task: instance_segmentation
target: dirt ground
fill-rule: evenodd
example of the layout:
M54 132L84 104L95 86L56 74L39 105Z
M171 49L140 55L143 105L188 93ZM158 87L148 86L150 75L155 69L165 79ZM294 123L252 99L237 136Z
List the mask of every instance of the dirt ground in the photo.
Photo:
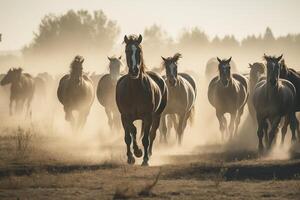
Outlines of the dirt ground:
M102 153L107 149L114 152L120 152L105 158L97 160L92 155L85 159L78 155L61 153L60 148L64 145L57 144L56 136L48 136L34 135L33 130L24 130L20 128L16 129L2 130L0 142L0 199L132 199L136 198L143 199L274 199L300 199L300 157L296 150L292 153L290 158L285 160L259 158L256 151L229 151L219 145L213 145L199 146L195 152L190 154L170 155L162 153L152 158L155 166L147 167L138 166L142 161L138 158L135 166L126 165L126 158L122 153L126 146L117 146L112 149L111 145L102 146ZM56 152L50 147L55 143ZM165 162L155 163L155 160L162 160ZM67 148L76 148L76 144ZM81 149L88 148L80 146Z

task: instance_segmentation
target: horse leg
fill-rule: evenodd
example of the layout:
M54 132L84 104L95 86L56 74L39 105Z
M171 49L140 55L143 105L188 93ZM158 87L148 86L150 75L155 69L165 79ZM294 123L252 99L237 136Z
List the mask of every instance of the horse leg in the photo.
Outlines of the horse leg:
M182 141L183 134L186 127L189 114L187 113L183 113L185 114L181 114L179 117L179 121L178 130L177 135L178 133L178 145L181 145Z
M173 126L176 132L177 130L178 132L178 127L179 125L177 121L177 116L176 114L172 114L168 116L168 122L167 137L171 136L170 135L170 133L172 129Z
M167 143L167 136L166 138L167 130L166 117L167 117L164 113L161 117L161 125L159 126L160 136L160 143Z
M11 99L10 98L9 109L9 115L12 116L13 114L12 110L13 102L15 100Z
M226 132L227 127L227 123L226 119L223 114L219 113L221 112L216 111L216 115L218 119L219 123L219 127L221 134L221 140L224 141L225 135L224 137L224 132Z
M259 144L258 147L259 153L262 153L264 148L263 142L262 142L264 134L264 130L266 121L264 118L257 114L257 125L258 123L257 135L259 140Z
M131 125L129 124L132 124L125 115L121 115L121 119L123 127L125 132L125 136L124 138L127 148L127 163L130 164L134 164L135 162L135 160L131 151L131 145L132 139L130 131L131 131L130 128Z
M268 123L266 120L263 125L263 132L265 144L266 146L269 142L269 138L268 127Z
M293 140L290 142L294 143L296 140L296 130L299 122L298 121L296 117L294 111L290 116L290 129L292 133L292 138L291 140Z
M241 107L237 114L237 116L235 122L235 128L234 135L237 136L239 126L242 114L243 114L244 108L243 106L242 109Z
M288 126L290 122L290 119L287 115L284 119L284 123L282 128L281 129L282 138L281 139L281 145L285 144L284 143L285 135L286 135Z
M30 120L32 117L32 112L31 108L32 110L31 105L32 99L28 99L27 102L27 106L26 111L27 109L26 113L26 117L29 117Z
M142 156L142 151L138 146L136 139L137 130L133 123L131 123L131 129L130 127L131 133L131 134L133 141L133 145L134 155L139 158L140 157Z
M111 109L109 109L106 107L105 106L105 110L108 120L108 124L110 128L111 131L113 128L113 123L112 114L110 110Z
M271 121L271 129L269 134L269 138L268 149L270 149L272 145L274 137L275 137L276 133L278 130L278 126L280 122L281 118L282 117L277 116L276 117L269 121Z
M235 127L234 126L237 116L237 112L234 112L230 114L230 118L229 129L230 139L232 139L234 135L234 131Z
M150 157L152 155L152 151L153 143L156 137L156 132L160 124L160 116L155 116L154 120L153 118L153 123L151 127L150 136L150 144L149 151L149 155Z
M144 118L142 123L144 124L144 132L143 136L142 141L144 148L144 154L142 166L146 166L150 165L148 163L149 157L148 153L149 147L150 137L149 139L150 129L152 124L153 118L152 120L152 115L149 115L145 117Z
M117 130L119 131L121 127L121 122L120 124L121 120L120 117L120 113L118 111L114 111L113 114L113 123Z
M90 111L81 111L79 114L78 126L78 130L82 130L84 127L86 123L89 112Z

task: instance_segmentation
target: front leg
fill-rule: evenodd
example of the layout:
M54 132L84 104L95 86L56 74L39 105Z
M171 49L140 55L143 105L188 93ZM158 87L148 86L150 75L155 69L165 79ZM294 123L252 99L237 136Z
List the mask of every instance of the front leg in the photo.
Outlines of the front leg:
M12 110L13 102L15 100L11 99L10 98L9 109L9 115L12 116L13 114Z
M150 130L152 123L153 119L151 114L143 118L142 124L143 122L144 132L143 136L142 141L144 148L144 154L142 166L148 166L149 154L150 135Z
M132 123L131 120L128 119L128 116L122 115L121 114L121 119L123 127L125 132L125 136L124 138L127 148L127 163L130 164L134 164L135 162L135 158L134 158L132 153L131 150L131 144L132 140L131 133L130 134L131 129L130 128Z
M234 135L234 131L235 127L234 125L236 120L237 112L234 112L230 114L230 118L229 129L230 139L232 139Z
M280 116L278 116L274 117L271 121L271 129L269 134L269 138L268 149L270 149L272 145L274 138L278 129L278 126L280 122L281 118Z

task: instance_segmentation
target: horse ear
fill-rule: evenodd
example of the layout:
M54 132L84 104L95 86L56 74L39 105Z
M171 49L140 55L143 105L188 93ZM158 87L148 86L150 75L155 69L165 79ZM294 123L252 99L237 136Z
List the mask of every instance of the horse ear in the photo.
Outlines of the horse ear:
M110 62L112 60L108 55L107 57Z
M227 61L229 64L232 58L231 56Z
M166 57L165 59L162 55L161 57L163 61L166 61Z
M284 54L280 54L282 55L277 58L277 62L278 62L282 59L283 55Z
M127 36L126 34L124 37L124 41L126 44L130 41L129 40Z
M249 68L252 68L254 66L250 63L247 64L249 64Z
M83 59L80 61L81 65L84 61L84 58L81 58Z
M269 57L264 53L264 56L263 56L265 60L268 60Z
M221 60L218 56L217 58L218 62L221 62Z
M122 58L122 56L119 56L118 59L121 60Z
M137 41L139 45L142 41L142 35L140 34Z

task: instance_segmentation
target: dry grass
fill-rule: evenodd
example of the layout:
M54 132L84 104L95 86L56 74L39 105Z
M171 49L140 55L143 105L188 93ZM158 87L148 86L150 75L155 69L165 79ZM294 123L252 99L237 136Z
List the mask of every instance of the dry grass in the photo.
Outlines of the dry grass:
M15 139L16 151L15 150L16 159L19 160L24 160L28 155L32 149L32 143L33 133L30 128L28 129L23 129L20 127L18 127L17 131L16 131L14 139Z
M152 182L148 183L147 183L140 188L139 188L132 186L134 185L126 184L126 186L119 186L117 187L113 197L113 199L127 199L139 197L148 197L155 196L154 192L153 194L153 189L157 184L161 175L161 168L158 173Z

